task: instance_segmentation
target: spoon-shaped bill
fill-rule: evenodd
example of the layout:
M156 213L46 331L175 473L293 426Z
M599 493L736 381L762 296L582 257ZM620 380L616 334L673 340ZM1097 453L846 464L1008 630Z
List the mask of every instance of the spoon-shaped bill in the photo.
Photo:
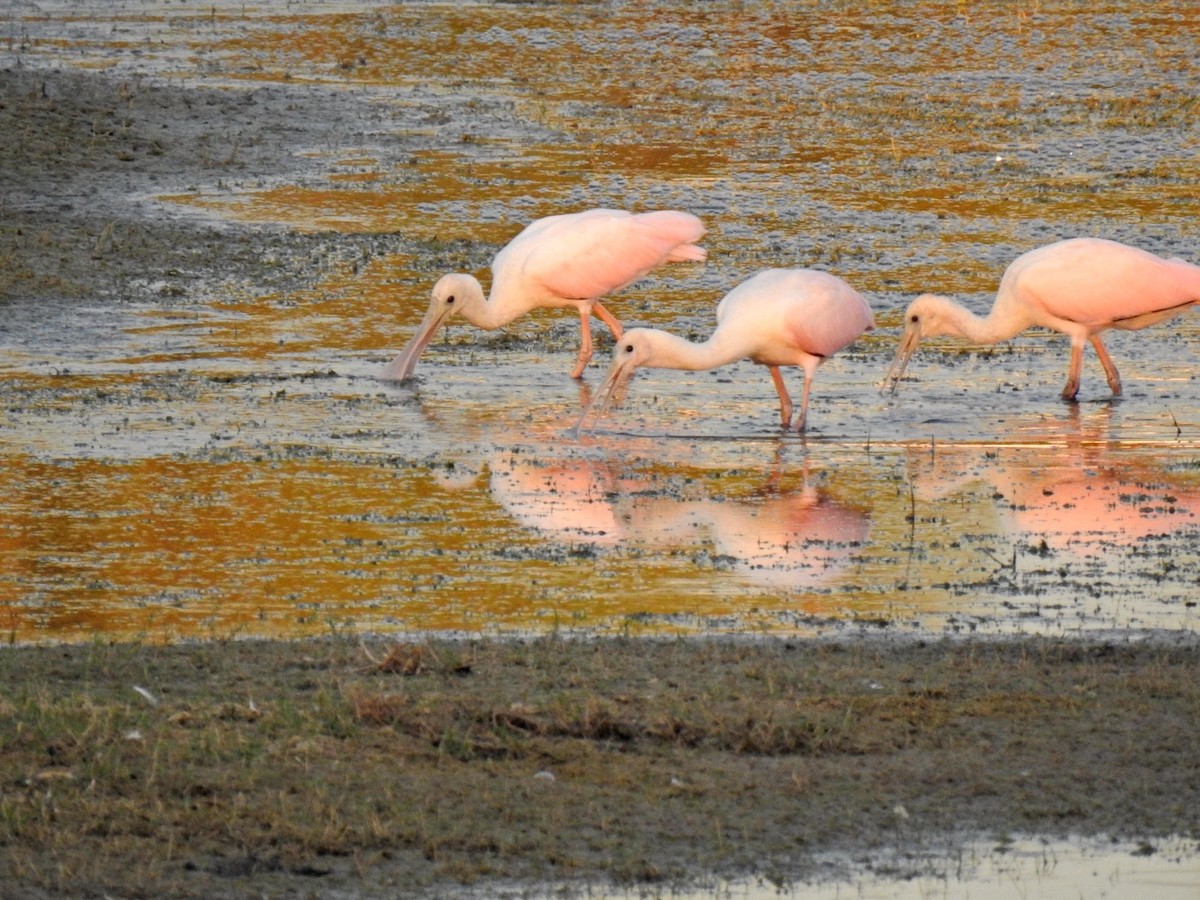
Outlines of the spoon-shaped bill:
M906 328L891 366L881 386L882 391L891 394L895 394L906 369L920 341L920 333L913 328Z
M383 380L393 380L402 381L412 377L421 354L429 344L450 314L450 309L436 299L431 304L416 331L400 352L383 371L380 376Z
M596 423L608 412L617 396L629 382L637 367L631 360L618 356L613 361L603 383L580 417L574 428L576 434L595 427ZM585 429L585 423L595 411L595 416L591 428Z

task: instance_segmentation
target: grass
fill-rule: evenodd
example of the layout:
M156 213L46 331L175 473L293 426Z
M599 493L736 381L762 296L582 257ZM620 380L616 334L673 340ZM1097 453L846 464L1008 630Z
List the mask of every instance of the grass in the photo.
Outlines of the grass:
M558 639L363 645L337 638L309 643L235 642L167 647L131 644L6 649L0 656L0 874L24 894L238 895L247 890L331 889L337 884L399 896L490 880L661 883L722 874L814 875L811 851L946 840L949 833L1200 834L1200 741L1200 647L1034 641L969 644L575 640Z

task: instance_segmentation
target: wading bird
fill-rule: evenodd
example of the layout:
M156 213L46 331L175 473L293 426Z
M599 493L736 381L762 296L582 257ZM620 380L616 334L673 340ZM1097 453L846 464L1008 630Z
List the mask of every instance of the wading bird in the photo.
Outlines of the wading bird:
M607 378L577 424L577 431L594 409L603 416L616 393L640 367L704 371L746 358L768 367L780 400L780 418L785 431L792 425L793 405L780 371L780 366L801 366L805 374L800 411L793 425L798 432L805 427L810 391L816 370L824 361L874 327L873 315L865 299L841 278L823 272L804 269L770 269L757 274L730 291L717 305L717 328L706 341L697 344L659 329L631 329L618 341Z
M468 274L446 274L435 284L428 310L413 337L382 373L382 379L403 380L412 376L420 356L440 327L454 314L485 330L497 329L538 307L575 307L581 318L581 347L572 377L579 378L592 355L590 314L598 316L618 339L623 332L620 324L599 301L600 297L633 283L666 262L705 260L707 251L695 244L706 232L701 220L689 213L666 210L635 214L619 210L594 209L576 213L545 217L531 223L493 258L491 291L486 300L479 280Z
M1200 300L1200 267L1178 259L1164 259L1142 250L1102 238L1077 238L1057 242L1023 254L1010 264L1002 277L994 304L987 317L980 317L949 298L928 294L916 298L905 312L904 329L898 351L883 386L894 393L921 338L942 335L958 336L979 344L994 344L1008 339L1036 324L1066 334L1071 342L1068 376L1061 398L1072 402L1079 390L1084 346L1089 341L1096 351L1114 397L1121 394L1120 376L1102 341L1101 332L1106 329L1138 330L1170 319Z

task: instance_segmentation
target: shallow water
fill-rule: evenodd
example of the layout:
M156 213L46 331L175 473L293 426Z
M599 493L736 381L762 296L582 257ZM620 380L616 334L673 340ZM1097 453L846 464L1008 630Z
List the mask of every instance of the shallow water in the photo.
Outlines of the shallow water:
M1114 842L1054 842L1026 839L979 843L958 849L952 856L927 858L928 870L918 870L912 856L873 859L869 863L879 874L820 885L785 887L761 882L724 884L697 894L675 893L660 895L682 900L690 896L750 900L785 898L792 900L928 900L932 898L971 898L975 900L1057 900L1064 897L1092 897L1110 900L1182 900L1193 897L1200 878L1200 858L1194 841L1171 839L1157 845ZM611 895L617 897L654 896L643 894Z
M5 56L29 65L75 65L182 84L340 89L362 104L271 179L240 180L234 165L182 177L155 201L165 209L345 234L404 233L427 248L315 263L309 290L254 297L214 281L180 304L165 272L162 304L76 310L0 334L7 492L0 500L0 625L14 640L309 634L344 628L508 633L535 630L825 633L851 626L910 632L1096 634L1148 629L1195 631L1200 444L1195 318L1109 341L1127 388L1113 403L1090 357L1078 407L1056 400L1066 370L1063 340L1033 333L984 351L937 341L919 353L898 396L879 395L905 302L934 286L984 310L1004 265L1023 250L1072 233L1099 233L1169 255L1194 255L1196 12L1117 2L1085 13L1072 4L974 5L967 17L938 4L896 3L885 11L845 3L778 14L746 4L587 7L421 4L377 9L353 3L205 4L203 15L165 3L116 4L107 16L78 16L72 2L7 15ZM587 205L688 207L710 223L708 265L672 267L612 302L622 320L703 336L721 293L765 265L812 265L844 276L870 296L880 327L819 372L807 436L781 435L767 373L746 363L709 373L644 372L592 435L570 431L605 366L601 353L581 385L567 379L578 329L571 317L536 313L496 336L457 325L425 354L417 385L382 384L375 374L416 325L438 270L481 267L530 218ZM100 340L63 341L84 320ZM212 153L231 162L247 132Z
M420 386L388 386L343 364L339 374L185 374L75 373L68 391L51 376L21 378L8 417L22 443L7 449L5 588L22 598L4 613L18 639L137 633L152 635L299 634L344 627L498 633L558 629L825 632L846 620L907 630L1072 633L1151 628L1195 630L1196 517L1200 514L1200 469L1194 444L1139 416L1120 429L1134 402L1072 410L1047 402L1041 411L1005 420L1001 439L982 437L996 416L919 424L919 439L899 440L887 422L903 416L917 389L895 401L880 399L865 363L830 364L808 437L778 435L769 382L756 366L735 366L720 377L648 373L595 433L577 438L571 431L583 391L560 371L570 355L547 362L506 356L465 366L428 365ZM855 423L846 411L865 408L876 412Z

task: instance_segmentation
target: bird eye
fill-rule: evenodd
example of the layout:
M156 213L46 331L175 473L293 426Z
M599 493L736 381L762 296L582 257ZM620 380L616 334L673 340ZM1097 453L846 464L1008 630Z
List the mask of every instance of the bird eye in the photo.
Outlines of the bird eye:
M455 297L454 295L450 295L446 300L447 305L448 304L453 304L455 301Z
M910 318L910 322L915 324L919 322L919 317L917 314L913 314Z
M627 344L624 349L628 353L632 353L634 350L634 345L632 344Z

